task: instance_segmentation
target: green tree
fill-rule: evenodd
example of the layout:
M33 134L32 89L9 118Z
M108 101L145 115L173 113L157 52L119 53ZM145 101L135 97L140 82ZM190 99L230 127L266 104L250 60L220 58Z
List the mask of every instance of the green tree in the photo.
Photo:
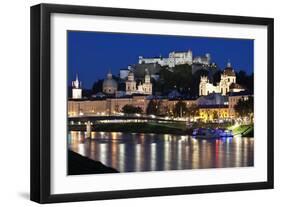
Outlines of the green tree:
M99 92L102 92L103 79L102 81L101 79L97 81L93 84L92 89L92 93L95 94Z
M253 73L249 75L246 72L242 70L237 73L236 74L236 82L240 84L244 87L251 92L253 92L254 76L254 74Z
M252 119L253 114L254 110L254 101L253 97L250 97L246 100L240 99L236 105L234 107L236 113L241 117L250 117Z
M197 105L196 104L192 104L191 106L187 108L187 115L190 117L188 118L194 117L199 115L199 109Z
M174 116L175 117L183 117L187 115L188 109L186 103L182 101L178 101L175 105L173 110Z
M216 120L219 118L219 115L217 111L213 111L213 119Z
M192 69L190 65L184 64L186 65L178 65L173 68L162 67L159 73L160 78L155 86L156 92L166 93L166 95L169 91L177 89L179 91L183 94L188 94L190 93L190 89L192 86L193 77L192 76Z
M136 113L141 114L143 112L142 108L138 107L136 107L132 105L126 104L128 105L126 105L122 108L122 112L126 114L134 114Z
M161 113L162 101L160 100L150 100L150 102L148 104L146 112L147 114L160 115Z
M220 82L221 78L222 71L220 70L218 70L214 73L213 78L213 82L216 83Z

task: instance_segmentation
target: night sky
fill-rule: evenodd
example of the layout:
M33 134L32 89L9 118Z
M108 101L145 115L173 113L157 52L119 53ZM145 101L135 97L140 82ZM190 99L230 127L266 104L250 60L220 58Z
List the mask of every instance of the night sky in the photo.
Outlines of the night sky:
M253 72L253 56L254 40L236 39L209 38L181 36L134 34L111 33L95 32L90 32L68 31L68 84L71 85L71 81L75 79L76 72L78 74L83 87L90 89L96 80L105 78L107 72L110 68L114 75L118 75L120 69L138 62L138 56L153 57L161 55L166 58L169 52L176 51L186 51L190 48L193 52L193 56L204 56L206 52L211 54L212 62L216 62L219 68L224 68L228 60L230 60L235 71L244 70L249 74Z

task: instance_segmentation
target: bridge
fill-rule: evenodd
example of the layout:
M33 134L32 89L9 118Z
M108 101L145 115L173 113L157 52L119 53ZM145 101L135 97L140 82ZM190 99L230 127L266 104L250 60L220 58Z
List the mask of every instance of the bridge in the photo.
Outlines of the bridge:
M143 115L138 114L134 115L125 115L105 116L107 115L101 116L82 116L68 117L68 129L72 131L86 131L86 137L91 137L91 132L94 130L100 130L105 131L112 130L112 126L116 130L121 131L125 131L133 129L137 131L150 131L153 133L165 130L166 133L174 133L176 130L178 134L180 130L183 131L183 128L186 129L186 120L176 120L169 117L159 117L152 115ZM136 128L135 124L141 124ZM145 125L142 124L145 123Z
M119 116L121 115L108 116L104 115L106 116L78 116L68 117L68 121L73 124L80 122L84 123L89 121L93 123L100 123L104 122L108 123L113 122L131 122L129 121L135 122L139 121L140 122L160 122L164 123L165 122L169 123L174 122L172 123L183 122L187 122L184 120L178 120L172 119L169 117L160 117L152 115L151 116L137 115L129 115Z

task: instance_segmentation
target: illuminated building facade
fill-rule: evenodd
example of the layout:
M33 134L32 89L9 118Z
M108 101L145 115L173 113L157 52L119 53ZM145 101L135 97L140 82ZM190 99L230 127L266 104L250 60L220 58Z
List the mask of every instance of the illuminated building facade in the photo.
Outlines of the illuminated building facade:
M233 68L232 67L230 62L228 62L226 67L221 75L221 79L219 83L216 84L218 85L213 85L213 84L209 82L209 80L207 76L202 76L200 80L199 89L199 96L206 96L212 93L220 93L225 96L227 93L232 92L238 92L246 90L243 87L236 83L236 75Z
M200 106L199 109L199 115L201 120L206 121L211 121L219 119L225 119L229 118L229 110L227 105L208 105L204 106Z
M146 73L144 77L144 83L139 83L137 87L137 83L134 77L134 74L131 70L128 74L128 77L126 83L126 93L127 95L138 94L152 95L152 87L151 78L148 72L147 70Z
M118 114L122 113L122 108L126 105L132 105L135 107L140 107L145 114L148 105L151 100L147 99L147 96L143 95L136 95L136 96L117 98L108 98L101 100L96 99L92 100L68 100L68 116L72 117L75 116L79 116L83 115L87 116L106 115L111 115ZM165 112L172 112L173 109L178 100L160 99L161 103L161 107L160 111L164 113ZM192 104L196 104L196 100L181 100L186 103L187 107L191 106Z

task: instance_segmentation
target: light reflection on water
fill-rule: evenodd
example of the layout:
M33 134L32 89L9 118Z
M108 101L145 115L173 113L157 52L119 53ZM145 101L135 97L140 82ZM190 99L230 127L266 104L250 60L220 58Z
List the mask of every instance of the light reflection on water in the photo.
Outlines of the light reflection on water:
M254 162L254 139L237 137L224 139L210 140L198 140L188 136L182 136L163 134L134 134L115 132L91 132L92 139L85 139L85 132L77 132L71 131L68 135L68 144L70 149L82 155L101 162L106 165L114 168L121 172L148 171L173 170L192 169L215 168L253 166Z

